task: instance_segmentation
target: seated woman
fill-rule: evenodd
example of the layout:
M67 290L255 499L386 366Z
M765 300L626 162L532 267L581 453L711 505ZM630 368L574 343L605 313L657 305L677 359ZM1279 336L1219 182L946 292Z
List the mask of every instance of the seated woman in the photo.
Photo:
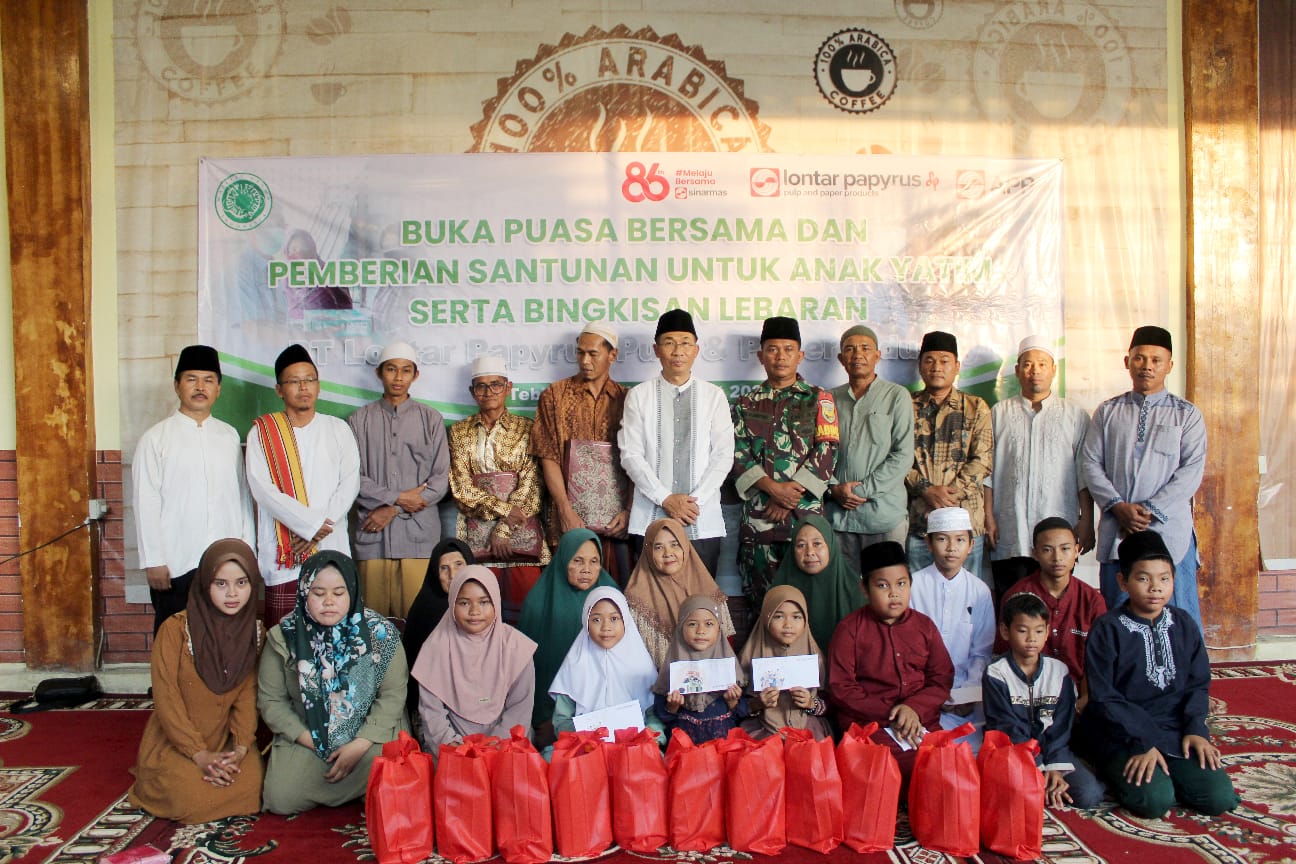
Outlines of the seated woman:
M363 607L356 567L350 556L328 550L309 557L301 567L294 611L271 630L260 662L258 708L274 736L262 796L266 811L290 815L319 805L338 806L364 794L372 759L381 752L381 746L409 728L405 714L408 668L398 632L382 615Z
M535 675L532 659L536 643L500 619L500 589L493 571L479 564L461 567L450 582L449 594L455 601L425 642L415 662L412 673L419 686L420 739L424 750L436 757L442 745L458 745L466 735L477 733L507 737L515 724L529 728L533 707Z
M726 595L721 591L690 542L685 527L674 519L665 518L653 522L647 529L643 551L627 583L625 594L631 615L655 664L660 668L668 653L674 637L679 609L689 596L704 595L713 599L720 613L721 636L728 639L735 635L735 628L728 608Z
M551 724L555 701L549 696L550 686L571 645L584 625L582 610L585 599L593 588L600 586L616 587L616 583L602 566L602 545L598 535L585 527L567 532L562 536L549 564L527 596L522 608L518 629L537 644L535 655L535 701L531 724L536 731L537 743L543 747L554 740Z
M661 732L662 724L651 710L653 703L652 687L659 673L644 645L634 621L630 616L625 598L618 589L603 586L593 589L585 599L582 615L586 626L575 639L550 687L550 695L556 700L553 721L555 734L575 730L573 717L637 700L643 715L641 726Z
M860 575L852 571L845 556L840 553L835 533L823 516L805 515L792 528L792 547L782 560L770 586L789 585L798 589L804 596L807 606L805 610L813 637L819 645L828 645L837 626L844 618L863 605L864 597Z
M771 588L765 596L759 617L740 655L740 662L750 684L747 694L752 715L740 724L753 738L762 739L781 732L783 728L810 729L818 741L832 733L826 717L827 703L818 695L818 688L764 686L753 677L753 659L813 654L817 660L820 684L827 682L824 656L811 632L806 614L806 600L798 589L783 585Z
M262 582L255 554L243 540L227 539L214 542L203 554L185 610L164 621L155 639L151 656L152 687L155 706L141 741L128 801L156 816L189 824L260 812L263 766L256 748L256 659L265 639L258 602Z

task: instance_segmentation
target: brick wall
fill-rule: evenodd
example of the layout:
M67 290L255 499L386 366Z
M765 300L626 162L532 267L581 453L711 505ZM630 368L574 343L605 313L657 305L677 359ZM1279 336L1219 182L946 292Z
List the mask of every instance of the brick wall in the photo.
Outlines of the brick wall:
M1258 619L1258 635L1262 637L1268 636L1296 634L1296 570L1265 572L1260 574L1259 614Z
M148 662L152 628L152 609L149 605L127 604L125 599L124 514L121 451L99 451L96 458L97 496L108 501L109 515L100 523L99 562L100 597L98 613L102 623L104 643L103 659L105 663ZM18 560L0 565L0 663L24 663L22 612L22 587ZM19 553L16 454L11 450L0 451L0 559Z
M22 662L24 658L21 612L22 608L21 583L18 560L0 566L0 663ZM0 450L0 558L8 558L19 552L17 504L16 453L11 450Z

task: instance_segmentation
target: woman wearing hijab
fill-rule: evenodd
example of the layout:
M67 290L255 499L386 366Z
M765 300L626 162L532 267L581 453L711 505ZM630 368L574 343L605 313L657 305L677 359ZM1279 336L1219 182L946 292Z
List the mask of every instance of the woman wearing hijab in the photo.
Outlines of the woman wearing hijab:
M808 655L816 655L821 685L827 679L823 655L812 633L806 614L807 601L799 590L786 584L770 588L764 599L759 618L740 655L740 664L750 683L748 694L752 716L743 721L742 726L753 738L762 739L778 733L784 728L810 729L818 741L832 733L826 717L826 701L818 696L818 688L762 688L753 675L752 659Z
M532 659L537 644L501 620L499 583L493 572L482 565L470 565L459 569L450 582L448 594L456 599L423 645L412 670L419 689L420 739L424 749L437 757L442 744L459 745L466 735L480 733L507 738L513 725L528 726L533 708L535 674Z
M813 638L820 645L828 645L836 627L844 618L864 604L861 576L852 571L845 556L840 552L836 536L828 522L820 515L805 515L793 527L791 548L781 561L771 586L789 585L798 589L804 596L807 606L805 611Z
M708 596L692 596L684 602L679 611L679 619L670 650L652 689L655 695L654 710L668 734L676 728L683 730L695 744L723 738L749 714L748 700L741 698L745 677L727 639L721 635L720 618L721 607ZM693 693L676 692L670 688L670 664L677 661L694 661L728 659L735 664L735 682L724 691Z
M265 639L258 605L262 582L256 556L243 540L225 538L210 545L202 556L186 609L163 622L152 647L151 670L155 706L141 741L128 801L156 816L189 824L260 812L263 766L256 746L256 660Z
M363 607L356 566L350 556L327 550L309 557L301 567L294 611L270 631L260 665L258 704L263 719L274 734L263 792L265 810L290 815L320 805L337 806L364 794L372 760L386 743L408 728L404 709L409 672L398 632L382 615Z
M464 566L477 563L468 545L458 538L444 538L433 548L424 581L407 614L402 640L407 659L417 658L425 641L444 616L449 607L448 588L456 572ZM417 694L410 693L413 704L417 705Z
M550 685L574 640L584 625L582 610L585 599L593 588L601 586L616 587L616 583L602 566L602 544L597 534L587 528L569 530L562 536L549 564L527 596L522 609L518 629L538 644L535 654L535 702L532 720L540 746L547 745L553 737L550 725L554 709L554 700L549 695Z
M665 518L653 522L646 531L643 551L627 583L625 594L631 613L654 663L660 668L670 649L676 627L678 611L688 596L701 595L712 597L720 613L721 635L728 639L736 634L725 595L719 588L689 540L684 525L673 519Z
M661 731L662 725L651 710L653 703L652 686L659 674L642 641L623 594L613 587L597 587L590 591L584 602L582 616L585 626L577 636L549 688L556 704L553 719L555 733L574 730L573 717L637 700L644 717L643 726Z

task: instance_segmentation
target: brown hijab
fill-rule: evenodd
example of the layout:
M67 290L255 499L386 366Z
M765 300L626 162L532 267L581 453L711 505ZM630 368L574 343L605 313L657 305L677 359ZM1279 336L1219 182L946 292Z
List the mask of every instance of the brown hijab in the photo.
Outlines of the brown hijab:
M689 540L685 527L675 519L664 518L651 523L644 536L644 549L626 585L625 594L628 605L654 662L661 666L669 652L678 619L678 612L687 598L699 595L712 599L718 607L722 638L734 636L735 630L728 608L726 595L722 592ZM656 569L652 557L652 547L661 529L669 530L679 542L684 556L684 566L675 575L668 575Z
M778 657L813 654L818 657L820 682L824 682L826 673L823 655L812 634L805 597L799 589L789 585L777 585L766 593L758 619L741 652L740 663L749 680L754 694L761 692L752 677L752 662L753 658ZM806 619L806 625L799 638L787 647L769 634L769 622L776 610L787 601L799 606ZM763 724L774 733L785 727L806 728L808 715L795 707L790 692L785 690L780 692L777 705L764 711L761 718ZM812 696L817 693L817 688L810 688Z
M198 676L213 693L222 694L234 689L254 669L265 636L261 626L263 600L262 578L256 558L248 544L239 539L227 538L215 542L206 549L201 557L196 578L189 593L186 607L190 644ZM212 603L210 590L218 570L228 562L236 563L250 581L252 593L248 603L234 615L228 615Z
M703 610L721 622L721 611L724 607L709 596L697 595L686 599L679 609L679 620L672 634L672 642L665 661L661 666L657 680L651 689L655 693L665 695L670 689L670 665L674 662L734 658L736 681L742 687L746 682L742 666L738 664L731 646L722 631L714 643L705 650L697 651L689 647L683 639L683 624L694 611ZM703 711L716 699L724 695L718 691L684 695L684 708L693 712Z

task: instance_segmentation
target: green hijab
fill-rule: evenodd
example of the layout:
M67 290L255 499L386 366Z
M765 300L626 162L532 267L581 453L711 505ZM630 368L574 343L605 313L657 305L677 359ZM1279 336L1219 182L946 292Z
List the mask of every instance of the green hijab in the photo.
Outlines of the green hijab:
M585 599L589 592L600 586L619 587L602 566L598 578L590 588L582 591L569 584L567 573L570 561L585 542L594 541L602 562L603 550L600 538L592 530L581 528L571 530L562 536L551 560L527 595L521 610L518 629L538 644L534 657L536 682L532 727L551 721L555 703L549 692L549 688L569 650L584 626L582 612Z
M808 607L806 611L813 637L820 646L828 646L835 629L842 619L863 605L864 601L860 575L852 571L841 551L833 529L823 517L818 515L805 515L794 524L791 533L792 542L781 562L771 585L790 585L804 593ZM795 555L796 539L804 526L813 527L822 535L828 550L829 560L827 567L816 575L807 574L797 566Z

